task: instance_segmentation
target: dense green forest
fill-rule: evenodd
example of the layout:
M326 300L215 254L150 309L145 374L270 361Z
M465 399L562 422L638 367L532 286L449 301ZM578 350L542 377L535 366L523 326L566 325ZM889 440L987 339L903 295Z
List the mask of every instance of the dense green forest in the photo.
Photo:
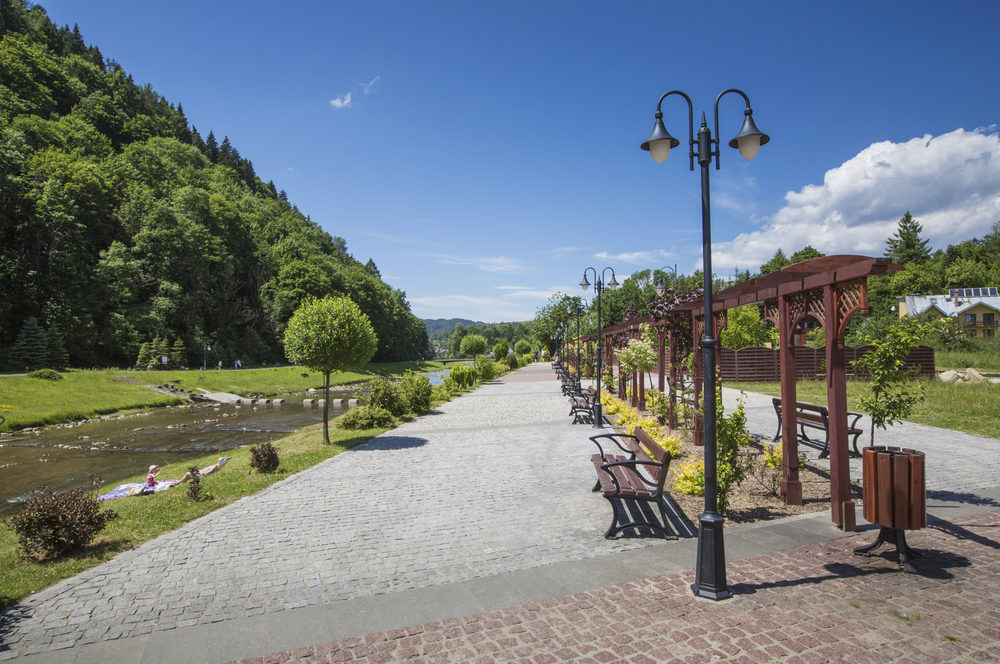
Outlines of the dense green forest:
M330 236L300 211L270 182L263 182L226 137L220 143L212 130L204 137L187 121L180 103L172 104L147 85L138 85L115 61L106 59L96 46L87 46L78 28L55 27L42 8L22 0L0 1L0 367L19 370L33 360L52 366L132 366L153 348L170 348L171 365L200 364L209 344L208 361L283 362L280 338L288 318L306 295L347 294L369 315L378 336L377 361L426 358L431 352L425 325L411 313L405 294L383 282L372 260L363 265L349 254L344 239Z

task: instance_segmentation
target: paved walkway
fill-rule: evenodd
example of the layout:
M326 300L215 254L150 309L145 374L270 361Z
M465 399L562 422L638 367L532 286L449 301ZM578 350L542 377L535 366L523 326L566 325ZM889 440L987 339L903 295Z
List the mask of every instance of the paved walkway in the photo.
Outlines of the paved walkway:
M19 657L26 662L152 661L167 658L184 661L221 662L511 607L534 615L542 609L580 601L574 594L602 588L632 596L632 581L663 596L663 585L690 583L695 541L627 538L606 542L602 536L611 515L606 501L591 492L590 426L569 424L566 402L550 369L535 364L441 407L435 412L122 555L104 565L45 590L0 615L0 660ZM727 529L727 557L733 562L788 549L797 562L768 567L786 579L799 579L796 569L824 563L813 546L851 547L860 535L845 541L824 513L761 525ZM961 487L933 475L930 448L927 475L942 484L928 498L948 515L1000 508L996 466L973 462ZM997 513L986 511L968 541L988 551L982 540L995 537ZM984 461L997 440L972 438L954 443ZM942 432L942 457L962 466L963 459L948 448L959 434ZM731 568L730 583L750 584L746 574L761 562ZM837 547L823 554L865 569L869 559L851 560ZM692 615L716 610L683 594ZM765 424L757 405L749 408L752 431ZM332 661L361 652L341 642ZM977 576L979 549L969 550L969 571ZM920 428L920 440L934 442L935 437ZM762 600L772 589L766 584L756 591ZM532 655L556 655L545 646ZM773 412L764 432L773 435ZM370 640L386 644L389 637L375 635ZM675 571L680 575L643 580Z

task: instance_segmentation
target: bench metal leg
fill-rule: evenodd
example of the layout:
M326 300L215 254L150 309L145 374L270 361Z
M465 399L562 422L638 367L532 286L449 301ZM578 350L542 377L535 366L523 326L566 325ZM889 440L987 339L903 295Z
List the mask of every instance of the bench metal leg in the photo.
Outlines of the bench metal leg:
M622 512L624 508L621 497L604 496L612 504L613 514L612 522L604 536L606 539L610 539L617 533L629 528L635 528L646 527L661 532L666 539L674 539L678 537L677 533L673 531L667 518L661 501L659 501L658 507L665 526L655 523L655 518L650 521L634 521L624 522L624 516Z

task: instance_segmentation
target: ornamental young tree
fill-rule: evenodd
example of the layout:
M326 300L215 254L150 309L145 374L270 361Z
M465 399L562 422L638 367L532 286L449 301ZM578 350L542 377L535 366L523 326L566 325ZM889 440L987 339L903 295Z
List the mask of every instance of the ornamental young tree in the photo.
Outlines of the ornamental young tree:
M330 374L334 371L348 371L361 367L373 357L377 348L377 337L368 316L348 297L327 297L322 299L308 298L302 303L289 320L283 338L286 356L292 362L324 374L324 443L330 444L328 429Z
M914 379L915 370L908 370L905 365L905 358L913 347L948 323L945 319L929 320L908 316L877 336L866 336L865 341L874 348L854 362L856 370L869 376L870 396L858 397L861 408L871 416L873 424L870 433L870 445L874 445L874 428L884 429L909 416L914 406L924 399L923 387Z
M487 340L484 336L477 334L469 334L461 339L460 350L463 355L472 355L478 367L478 358L487 352L488 344Z

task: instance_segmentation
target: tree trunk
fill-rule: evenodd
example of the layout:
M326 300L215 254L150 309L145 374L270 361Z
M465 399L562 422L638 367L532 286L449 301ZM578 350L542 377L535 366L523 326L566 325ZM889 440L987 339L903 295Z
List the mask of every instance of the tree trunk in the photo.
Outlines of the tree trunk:
M324 375L324 444L330 445L329 432L328 416L329 414L329 398L330 376L330 372L325 372Z

